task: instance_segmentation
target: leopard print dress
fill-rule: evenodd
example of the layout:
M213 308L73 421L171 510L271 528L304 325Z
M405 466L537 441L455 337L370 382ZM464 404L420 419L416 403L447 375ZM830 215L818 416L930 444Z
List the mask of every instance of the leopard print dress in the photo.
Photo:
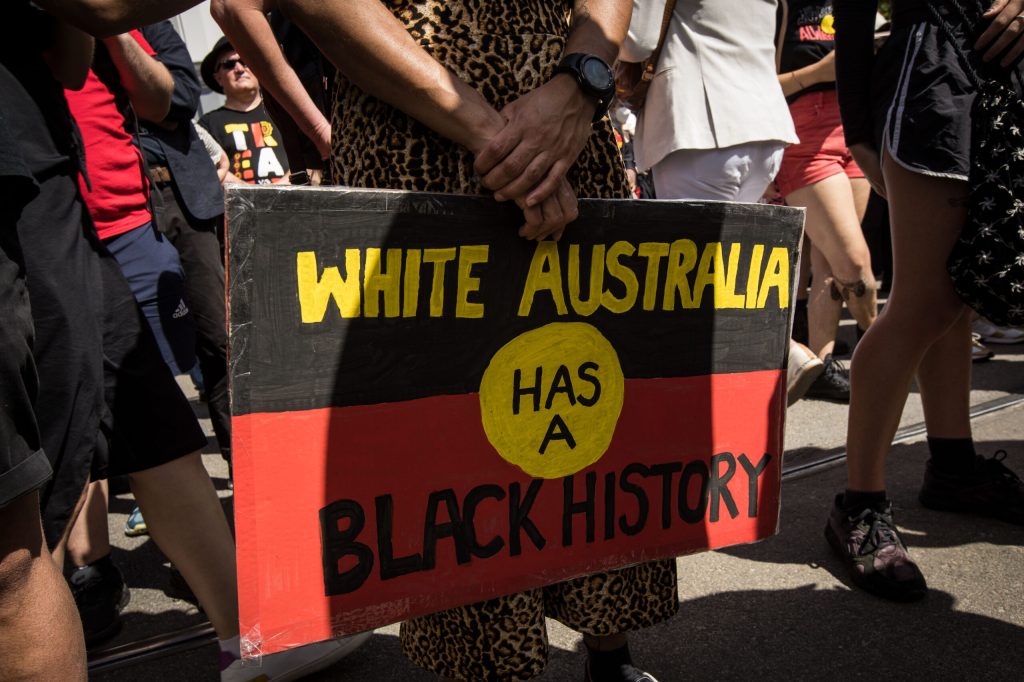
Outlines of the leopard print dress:
M528 680L541 673L547 659L546 615L582 633L600 636L647 627L671 617L678 607L675 561L665 560L583 577L544 588L502 597L408 621L401 628L402 650L413 662L442 677L461 680ZM568 0L383 0L418 43L456 76L475 87L497 109L548 81L560 57L569 28ZM473 194L485 193L474 172L471 153L339 77L332 115L332 176L338 184L356 187ZM623 166L607 118L595 130L568 177L579 196L614 198L629 196Z

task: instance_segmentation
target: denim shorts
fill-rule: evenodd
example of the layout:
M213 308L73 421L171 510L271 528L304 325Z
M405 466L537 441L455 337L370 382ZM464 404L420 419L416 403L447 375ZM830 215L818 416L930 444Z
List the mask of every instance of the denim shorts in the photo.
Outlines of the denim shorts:
M175 375L187 373L195 364L195 325L185 298L184 274L176 248L156 230L151 222L139 227L103 241L117 261L156 339L164 359Z

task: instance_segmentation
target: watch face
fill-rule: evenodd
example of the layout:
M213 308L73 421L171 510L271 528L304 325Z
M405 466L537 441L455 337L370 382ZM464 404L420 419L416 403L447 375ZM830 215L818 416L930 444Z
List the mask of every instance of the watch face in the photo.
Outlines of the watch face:
M590 86L596 90L601 91L614 87L614 75L608 66L599 59L590 57L584 60L581 66L581 70L586 81Z

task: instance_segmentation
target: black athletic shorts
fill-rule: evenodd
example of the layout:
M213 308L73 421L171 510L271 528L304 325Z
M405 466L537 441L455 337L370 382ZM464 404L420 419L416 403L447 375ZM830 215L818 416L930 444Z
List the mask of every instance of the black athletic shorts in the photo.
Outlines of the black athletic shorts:
M163 360L116 263L99 241L84 211L77 182L81 146L61 90L39 53L50 31L50 20L26 2L16 2L14 25L19 29L0 45L0 341L0 504L38 487L53 472L40 497L46 538L51 544L61 536L89 477L144 470L199 449L205 442L194 415ZM110 437L110 448L101 436L101 419ZM105 407L105 394L113 409Z
M57 174L40 183L41 196L27 206L17 227L23 252L36 335L33 351L40 379L37 413L44 448L55 475L42 495L44 532L51 545L61 537L87 481L146 470L200 449L207 443L195 416L160 353L155 340L115 259L99 241L77 194L77 185L70 175Z
M896 162L913 172L967 181L970 167L971 123L970 112L977 92L954 45L930 13L895 27L876 59L872 79L872 99L875 140L878 149L885 149ZM948 21L961 48L969 55L972 42L957 15L949 16ZM998 76L1005 79L1021 94L1021 68L1001 71Z

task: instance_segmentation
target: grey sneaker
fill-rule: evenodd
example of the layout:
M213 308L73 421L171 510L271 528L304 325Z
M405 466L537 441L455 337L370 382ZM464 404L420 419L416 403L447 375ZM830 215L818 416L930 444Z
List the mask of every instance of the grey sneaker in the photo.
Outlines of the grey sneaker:
M791 339L789 345L787 371L787 405L791 406L805 395L808 389L823 372L824 366L821 360L808 348L804 345Z
M884 511L866 509L853 516L848 515L841 505L843 495L836 496L825 530L826 538L838 556L844 561L851 579L855 585L877 596L896 601L913 601L926 596L927 586L924 577L918 567L911 559L893 521L891 502L887 503Z

